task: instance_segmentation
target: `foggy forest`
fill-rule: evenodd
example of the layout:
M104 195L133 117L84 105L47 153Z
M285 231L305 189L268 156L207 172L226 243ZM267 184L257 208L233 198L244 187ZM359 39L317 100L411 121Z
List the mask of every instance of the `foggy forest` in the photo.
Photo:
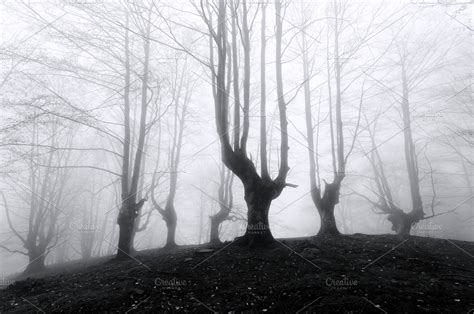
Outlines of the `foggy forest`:
M63 0L2 0L0 6L0 313L164 313L255 313L472 313L474 309L474 153L472 0Z

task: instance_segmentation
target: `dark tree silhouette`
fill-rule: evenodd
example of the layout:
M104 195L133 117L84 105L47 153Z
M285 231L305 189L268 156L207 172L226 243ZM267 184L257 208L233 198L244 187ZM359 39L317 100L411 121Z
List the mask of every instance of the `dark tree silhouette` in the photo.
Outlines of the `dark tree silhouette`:
M123 152L121 180L122 198L122 205L117 220L119 227L119 236L118 249L116 259L128 258L132 250L135 225L135 220L146 200L147 199L143 198L137 201L138 187L142 164L142 159L146 135L147 111L150 100L148 96L149 84L148 80L149 76L150 46L150 33L151 23L150 18L152 10L151 5L147 13L147 18L143 17L146 26L142 30L144 45L143 73L141 77L142 82L139 133L136 148L133 169L130 169L131 158L133 153L131 142L130 111L130 91L131 81L129 35L129 15L128 11L126 12L125 37L124 47L125 55L124 108L124 129Z
M348 58L342 58L343 55L355 54L370 35L369 29L366 30L365 36L359 39L358 44L351 50L342 53L340 49L342 33L346 26L346 21L343 17L346 12L348 4L340 1L333 1L334 18L328 22L328 27L332 26L333 30L333 65L329 63L330 50L328 45L327 52L327 82L329 98L328 97L330 139L333 177L331 182L326 182L323 190L320 177L320 167L318 157L319 130L321 121L313 122L311 95L311 79L314 73L310 73L314 66L314 57L309 54L312 44L308 44L306 27L310 24L308 12L302 11L304 28L301 32L301 52L303 67L303 82L307 146L309 165L309 173L312 199L318 211L321 223L318 235L336 235L340 233L337 227L334 213L335 207L339 202L341 185L346 175L346 167L348 159L353 150L355 141L359 133L359 126L364 90L363 84L359 103L357 121L352 140L348 150L345 146L345 132L347 128L343 124L342 98L343 94L342 79L342 72ZM334 72L334 80L330 73ZM335 91L333 87L333 79L335 84ZM314 134L316 131L316 140Z
M213 24L213 14L207 2L207 10L203 4L198 10L209 30L210 44L210 70L211 70L217 132L220 138L222 159L224 163L241 181L244 187L244 196L248 210L247 215L248 220L246 232L242 237L235 239L238 244L253 246L263 246L274 241L269 225L268 216L272 200L278 197L286 186L294 186L286 182L288 171L288 143L286 107L283 91L281 59L282 55L282 6L280 1L275 1L275 35L276 45L275 56L277 91L280 125L280 163L277 177L272 179L268 171L266 144L266 129L261 127L260 139L261 175L259 175L254 162L247 156L247 143L250 125L249 113L250 107L250 39L251 26L249 22L247 2L226 1L220 0L215 14L217 25ZM229 103L231 72L233 70L234 94L234 114L233 145L230 138ZM243 54L243 105L240 104L239 83L239 68L235 66L239 57L237 46L242 46ZM264 113L260 118L260 125L265 127L266 119ZM231 29L231 37L232 45L228 45L228 29ZM265 113L265 98L261 103L261 112ZM241 107L243 112L243 122L241 128L240 121L240 115ZM265 23L265 6L263 4L262 17ZM241 22L239 18L238 9L241 5ZM236 23L240 28L240 36L238 36ZM231 70L231 59L235 64ZM232 21L229 28L228 20Z

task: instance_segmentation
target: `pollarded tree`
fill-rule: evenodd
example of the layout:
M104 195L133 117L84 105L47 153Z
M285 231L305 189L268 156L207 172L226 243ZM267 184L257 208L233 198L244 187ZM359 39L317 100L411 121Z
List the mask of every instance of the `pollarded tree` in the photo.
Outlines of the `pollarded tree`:
M172 130L171 134L168 158L169 188L164 208L159 203L155 195L155 191L159 180L163 173L158 172L158 168L160 160L158 155L157 164L153 177L150 192L153 205L155 209L159 212L166 224L167 230L166 248L172 248L176 246L176 240L177 214L175 208L175 200L178 187L178 180L180 169L181 153L183 145L183 139L185 128L185 124L188 113L188 107L194 86L194 83L188 73L189 69L188 61L186 57L182 65L176 58L176 66L174 70L175 74L171 88L172 100L172 105L174 108L172 119ZM161 139L162 135L160 127L158 138L158 147L161 147Z
M407 212L396 205L394 199L379 151L379 144L375 137L377 122L371 127L367 127L371 143L370 155L365 154L369 160L373 171L375 184L377 189L378 202L365 198L383 213L388 215L387 219L392 223L392 230L401 235L408 235L413 225L422 220L445 214L455 210L459 207L437 214L434 209L436 193L434 184L433 171L430 160L426 157L428 165L430 169L431 187L433 194L431 205L431 215L426 216L426 206L423 202L421 187L422 179L420 175L419 154L422 149L415 139L415 132L418 126L414 121L413 110L422 108L423 102L417 102L415 107L414 100L420 87L427 84L435 74L440 74L445 69L452 64L448 57L458 41L455 37L445 37L441 28L438 24L436 30L429 33L418 33L409 28L403 31L398 30L399 35L395 36L393 40L395 51L392 66L397 70L394 79L402 93L394 92L393 88L384 87L395 99L395 104L399 104L399 117L398 124L403 134L403 145L404 161L406 168L406 175L408 179L411 202L411 209ZM408 19L408 25L415 26L419 19L412 19L420 16L420 12L414 12L411 16L412 22ZM434 102L430 100L426 102L429 106ZM376 116L375 123L379 118L380 112Z
M275 1L275 39L276 47L275 51L276 79L280 126L280 162L278 174L275 178L271 178L267 159L265 101L265 92L262 91L260 123L260 149L261 171L259 175L255 164L248 156L247 147L250 125L250 81L251 77L250 64L250 34L253 23L250 23L248 1L241 2L220 0L215 3L201 0L201 6L196 8L206 24L208 29L210 42L210 52L209 65L212 78L212 88L214 100L216 128L220 140L222 161L242 182L244 189L244 196L248 209L247 216L248 220L245 234L236 240L238 244L253 246L262 246L274 241L269 225L268 218L271 202L280 195L284 188L289 185L286 180L289 169L288 164L288 139L287 128L286 103L284 98L282 78L282 4L280 0ZM243 49L243 102L241 102L239 87L240 83L238 63L239 58L238 47ZM233 128L231 128L229 107L230 85L232 79L234 89ZM265 14L266 4L262 5L263 28L265 26ZM240 119L243 110L243 123L241 127ZM261 87L264 89L265 71ZM266 66L264 62L261 66L264 72ZM264 48L261 54L265 54ZM229 38L229 28L231 33Z
M408 136L404 136L404 143L405 161L412 205L410 212L405 211L395 202L392 190L379 150L379 145L376 141L377 117L372 128L367 128L371 142L371 149L366 155L372 168L374 181L377 190L372 192L377 195L377 201L373 200L362 194L356 193L364 198L380 211L377 213L387 215L387 220L391 222L393 231L400 235L409 235L412 227L421 221L449 213L454 212L460 206L456 206L449 210L440 213L436 213L436 191L434 177L434 171L429 159L426 159L430 170L429 175L431 183L432 194L430 208L431 212L430 216L425 214L425 207L422 200L422 195L420 189L421 180L419 175L420 169L418 165L417 156L414 152L415 145L412 142L412 137ZM408 129L411 128L404 126Z
M152 5L147 8L143 8L136 6L133 11L134 17L137 20L138 34L143 40L143 71L140 77L141 81L141 87L140 117L138 125L138 137L136 147L136 151L131 144L131 119L130 98L131 80L130 49L129 42L130 38L129 11L125 12L126 16L126 20L124 28L125 36L124 49L125 55L124 68L125 66L124 89L124 129L123 152L121 180L122 205L118 217L117 222L119 226L119 240L118 245L117 258L128 258L133 248L133 240L136 228L135 220L138 216L147 198L137 199L139 192L138 190L145 146L145 142L149 129L147 114L149 110L151 98L148 94L150 89L150 84L149 80L150 72L150 49L151 41L150 36L152 23L151 19L152 13ZM131 162L134 154L133 167L131 170Z
M371 141L372 147L370 152L370 156L366 155L370 162L374 175L374 179L377 189L378 200L376 202L366 198L373 205L384 213L388 215L388 219L392 224L392 230L401 235L408 235L413 224L424 218L423 205L420 190L420 184L418 164L416 158L413 141L411 135L411 127L408 126L409 132L405 132L404 141L405 160L407 167L407 171L409 179L409 185L412 197L412 210L406 213L396 205L395 205L388 179L385 173L384 165L380 156L375 137L377 123L374 123L372 131L369 127L368 131Z
M312 78L317 74L314 70L316 65L315 54L319 40L307 33L314 33L311 27L318 21L323 19L313 19L312 12L315 8L314 3L303 3L301 7L302 26L299 32L299 39L303 70L303 84L305 111L307 149L309 161L309 172L312 200L318 211L321 223L318 235L336 235L340 233L337 227L334 213L335 207L339 202L341 186L346 174L348 160L353 150L355 142L360 133L359 125L365 89L364 82L360 84L361 91L353 105L347 99L347 90L364 75L360 68L368 70L375 66L379 58L372 60L367 64L360 64L350 67L351 59L357 59L369 41L383 30L383 25L375 25L374 18L380 14L381 7L374 7L371 21L366 25L358 25L356 20L350 21L351 15L355 15L365 7L359 5L352 10L351 5L346 1L335 0L327 3L327 10L330 16L326 16L327 24L327 46L326 50L327 64L327 75L326 79L328 99L327 106L328 110L326 118L321 119L320 114L326 109L320 104L318 110L318 120L314 122L311 89ZM320 175L322 167L319 155L323 121L328 124L332 173L332 179L328 182L324 180L324 189L322 184ZM351 110L356 114L355 127L351 127L348 115L344 109L351 105L356 109ZM347 133L353 133L352 138L347 139Z

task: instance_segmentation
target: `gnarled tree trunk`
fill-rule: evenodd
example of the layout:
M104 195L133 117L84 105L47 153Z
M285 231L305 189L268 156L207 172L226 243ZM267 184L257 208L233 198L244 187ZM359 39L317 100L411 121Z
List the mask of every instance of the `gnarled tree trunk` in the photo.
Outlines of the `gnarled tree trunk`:
M400 54L403 97L401 102L404 139L404 152L412 204L411 211L407 213L395 205L382 162L375 140L376 122L372 130L367 128L372 144L371 157L368 157L373 170L379 198L378 202L372 201L366 197L365 198L383 213L388 215L387 219L392 225L392 229L396 234L405 236L410 234L411 229L414 224L426 218L425 217L420 189L420 182L418 172L419 171L415 147L412 134L410 113L409 106L409 92L405 66L405 59Z
M339 202L340 185L341 185L342 178L336 177L333 183L327 183L322 197L320 196L320 192L317 188L312 190L312 199L315 204L319 214L321 223L320 224L320 228L317 236L326 235L339 235L340 233L337 227L334 212L335 207Z
M233 0L228 6L225 1L219 1L217 10L213 10L207 5L207 12L203 7L200 13L210 32L210 61L215 111L216 128L220 139L222 160L226 167L232 171L242 182L245 192L245 199L248 209L248 224L246 232L242 237L236 239L237 243L253 246L265 245L274 240L269 228L268 215L271 201L280 195L284 187L288 186L286 180L289 169L288 164L288 125L286 113L286 103L284 98L282 76L282 8L281 1L274 1L275 7L275 31L276 44L275 55L277 95L280 123L280 163L277 177L273 180L268 172L266 144L266 129L261 127L266 125L265 108L265 85L262 81L262 96L260 110L260 145L261 175L258 174L255 164L249 158L247 154L247 143L249 135L250 121L250 47L250 33L253 23L248 23L248 7L245 1L238 4ZM233 147L230 140L229 105L231 62L227 61L232 57L234 61L234 112ZM240 55L237 50L238 39L242 45L244 58L243 63L243 106L240 107L237 59ZM230 6L232 27L227 26L227 11ZM227 35L228 28L232 33L232 50L230 50ZM262 28L265 24L265 4L262 4ZM213 26L212 11L217 15L217 25ZM242 131L240 124L240 114L241 108L243 113ZM265 64L261 64L263 79L265 75ZM237 31L237 24L241 25L239 38ZM262 56L264 61L265 48L262 46ZM242 9L240 16L237 11L240 5ZM214 55L217 55L217 67L214 59ZM241 16L241 24L236 21ZM263 38L266 34L262 30ZM213 54L216 48L217 54Z
M335 204L331 204L329 203L318 209L321 221L319 230L318 235L336 235L340 234L337 227L335 219L334 212Z
M248 223L245 234L241 237L236 239L236 243L253 247L265 246L274 241L274 239L270 229L268 216L271 203L274 198L274 188L272 184L260 182L252 186L244 186L245 190L245 199L248 211L247 216Z
M363 85L359 109L359 117L356 126L351 145L345 154L343 114L342 113L342 96L343 90L341 87L343 65L341 65L339 48L340 42L340 35L342 27L342 12L338 5L334 3L334 14L336 17L334 20L334 64L332 65L334 74L335 91L332 90L331 66L329 63L329 47L327 51L327 81L329 98L328 99L328 110L332 166L333 178L331 183L326 183L323 192L319 171L318 148L320 122L319 115L320 109L318 109L318 119L317 123L313 123L311 98L311 91L310 82L313 74L310 71L314 64L314 57L309 56L308 51L311 46L307 43L306 36L306 32L301 32L302 39L301 56L302 54L303 67L306 133L308 145L309 171L312 199L318 211L320 218L320 227L318 235L336 235L340 234L336 224L334 210L339 201L341 184L345 176L345 172L347 161L353 149L358 132L361 110L363 91ZM307 17L303 22L309 25L311 23ZM333 105L333 97L336 99ZM315 127L316 129L316 141L315 138ZM301 13L305 16L304 12Z

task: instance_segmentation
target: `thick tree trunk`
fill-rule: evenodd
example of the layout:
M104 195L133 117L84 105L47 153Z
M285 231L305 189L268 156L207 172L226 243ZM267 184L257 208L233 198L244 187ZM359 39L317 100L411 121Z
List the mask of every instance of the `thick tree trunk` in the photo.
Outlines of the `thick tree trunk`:
M212 216L211 218L210 233L210 243L213 244L217 244L221 243L220 239L219 238L219 227L223 220L216 216Z
M167 239L165 247L168 248L172 248L177 246L175 241L176 227L177 226L176 221L175 223L171 223L167 224Z
M118 249L116 259L124 259L129 258L132 251L132 239L135 217L133 213L133 209L127 207L120 213L117 222L119 226L119 236Z
M392 223L392 230L396 232L397 235L409 235L411 230L412 223L410 218L407 214L403 213L397 213L390 214L387 219Z
M173 248L177 246L176 243L175 239L177 223L177 217L176 212L174 208L174 206L168 206L165 211L165 215L163 218L165 221L167 229L167 237L166 241L165 248Z
M339 235L340 233L337 227L335 218L334 211L336 205L339 201L339 197L340 183L342 180L342 178L334 180L335 182L326 184L325 190L322 198L319 197L319 190L313 190L312 194L313 200L317 207L320 218L321 223L319 233L318 231L318 236L325 235Z
M321 222L320 229L318 233L318 236L323 235L339 235L340 233L338 230L335 219L334 212L334 208L335 204L328 204L327 207L319 209L318 210L320 217Z
M250 77L250 38L249 34L250 30L247 23L247 9L245 1L242 7L241 41L244 47L244 99L243 108L244 118L240 146L238 140L240 129L240 123L234 124L234 147L230 144L229 125L229 81L230 77L226 77L226 72L228 50L227 33L228 28L226 24L227 16L227 6L225 1L219 1L217 11L217 29L212 37L217 47L218 56L216 72L212 51L214 49L212 44L210 45L211 53L210 63L212 71L216 127L221 145L222 161L243 183L245 191L245 198L248 209L248 225L245 235L234 240L242 245L255 246L265 246L275 241L269 229L268 216L271 201L279 196L284 188L288 185L286 181L289 169L288 162L288 136L287 105L284 98L282 74L282 35L281 0L275 2L276 30L275 34L276 40L275 57L277 94L280 125L280 164L277 178L272 179L262 171L262 176L258 175L255 165L247 156L246 146L249 133L250 121L249 117ZM235 112L234 121L238 122L240 109L238 105L239 97L235 97L236 101L234 105ZM233 23L237 15L236 7L233 2L232 9ZM265 146L265 132L262 132L260 141L260 145ZM239 69L234 67L234 87L238 87L235 73ZM237 39L235 23L233 29L233 43ZM212 24L208 23L209 29L215 29ZM261 105L261 112L264 112L265 107ZM261 116L261 123L265 120ZM261 149L262 155L265 149Z
M45 260L46 256L45 251L39 252L41 251L34 251L29 253L29 263L24 271L24 274L31 274L41 272L45 270Z
M410 233L412 226L423 218L423 212L414 212L406 213L401 210L397 210L387 216L389 217L386 219L392 223L392 230L396 232L397 235L408 236Z
M133 222L131 221L124 221L121 223L119 223L119 237L118 250L116 258L119 259L129 258L131 251L132 236Z
M270 206L273 199L270 189L264 186L259 186L252 189L246 189L245 196L245 200L247 204L248 212L248 222L246 232L243 236L236 239L237 244L252 247L260 247L267 246L275 241L270 230L268 217Z

